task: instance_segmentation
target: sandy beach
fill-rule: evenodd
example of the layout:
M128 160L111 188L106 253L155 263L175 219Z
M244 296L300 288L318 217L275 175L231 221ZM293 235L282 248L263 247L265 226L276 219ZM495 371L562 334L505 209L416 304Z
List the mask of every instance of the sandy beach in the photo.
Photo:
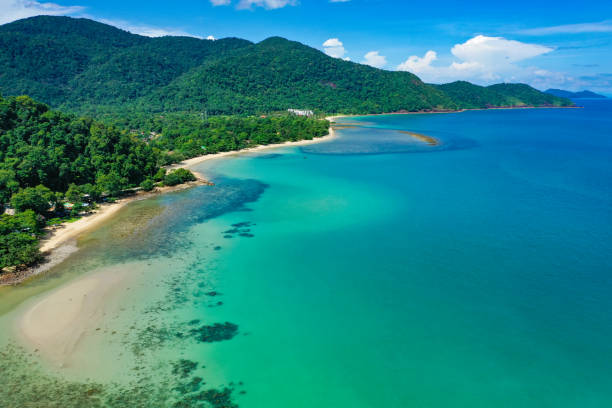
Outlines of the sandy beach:
M15 323L18 334L28 348L37 352L56 367L68 367L83 364L75 359L76 351L81 341L87 333L95 330L113 305L110 299L118 294L129 278L125 268L105 268L72 281L38 298L30 304L26 304L18 314ZM55 265L76 250L75 240L81 234L92 229L109 219L131 201L147 198L152 195L177 190L166 188L153 193L141 194L121 200L115 203L102 205L96 213L85 217L73 223L63 226L52 232L50 236L42 242L41 250L50 253L50 261L44 265ZM180 167L189 168L205 161L233 155L257 152L278 147L306 145L332 139L335 135L331 128L329 135L317 139L262 146L243 150L213 154L190 159L171 167L171 169ZM198 181L182 187L185 188L204 183L204 176L197 173ZM71 248L64 255L62 248ZM36 271L40 273L49 268Z
M196 165L206 161L218 159L224 157L236 155L261 152L265 150L283 147L308 145L334 139L336 136L334 129L330 126L328 135L321 137L308 140L302 140L293 142L291 141L276 144L262 145L250 148L199 156L185 160L169 167L169 169L173 169L182 167L187 168L191 168ZM335 116L333 117L327 117L326 119L332 122L341 116Z
M119 286L125 283L128 277L125 269L117 268L108 268L75 280L45 295L26 308L16 321L16 327L18 334L29 348L37 352L54 365L60 367L68 367L72 355L80 341L88 330L95 330L97 324L110 311L111 305L110 298Z
M90 231L111 218L126 205L133 201L149 198L156 195L180 190L208 183L206 176L191 170L196 177L197 181L171 187L157 187L153 192L138 192L131 196L122 198L113 203L101 204L96 211L83 217L72 223L65 223L53 228L41 242L40 250L46 257L45 262L24 270L13 273L5 273L0 280L0 285L15 285L37 275L44 273L60 263L78 249L75 241L81 234ZM270 149L282 147L307 145L333 139L335 135L334 130L330 127L328 135L310 140L304 140L259 146L245 149L198 156L167 167L168 171L180 168L191 168L196 165L203 162L229 156L242 154L255 153ZM332 121L337 117L330 117L326 119Z

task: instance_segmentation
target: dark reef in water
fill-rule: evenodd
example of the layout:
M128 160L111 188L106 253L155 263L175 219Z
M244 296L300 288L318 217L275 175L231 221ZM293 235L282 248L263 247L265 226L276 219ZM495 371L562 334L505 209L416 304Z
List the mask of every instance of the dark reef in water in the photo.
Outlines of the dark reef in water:
M134 202L112 222L107 225L111 228L104 228L89 236L89 241L96 244L91 247L97 253L104 252L107 256L106 263L112 263L136 259L143 260L158 256L174 257L178 248L186 249L194 245L183 232L195 225L230 212L248 211L247 204L257 201L268 186L256 180L245 180L219 177L214 188L196 188L162 196L156 199ZM222 249L218 245L215 250ZM82 257L86 257L85 251Z
M197 329L193 329L189 331L190 335L194 337L201 342L215 342L229 340L236 336L238 332L238 325L228 322L224 323L216 323L213 325L204 325Z
M203 391L202 392L184 397L181 401L176 402L173 406L175 408L183 408L200 407L205 408L209 407L216 408L236 408L239 406L232 402L232 390L229 388L225 388L220 391L214 389Z
M272 153L268 154L261 154L254 157L257 159L274 159L282 157L284 155L277 153Z
M184 359L182 359L177 362L173 364L172 371L172 375L177 375L181 378L187 378L193 371L197 369L199 363Z
M251 232L251 228L257 224L247 221L237 223L232 224L230 229L223 231L223 238L230 239L237 235L241 237L251 238L255 236Z
M205 343L210 343L230 340L238 334L238 325L230 322L220 323L215 323L211 325L205 325L195 328L189 328L199 324L199 320L193 320L184 324L165 325L151 324L139 332L137 338L138 340L132 344L132 351L137 355L142 355L145 350L155 350L170 343L174 343L191 339Z
M303 146L299 149L304 153L318 155L365 155L427 153L452 150L460 150L475 147L477 143L460 135L442 134L437 131L435 135L425 136L417 133L401 130L375 127L364 124L353 128L341 130L351 137L335 139L330 142ZM435 139L437 143L430 143Z
M144 407L217 408L238 408L233 398L236 386L232 383L229 387L213 388L206 388L206 383L201 376L194 375L198 368L198 363L187 360L181 360L171 365L171 372L153 368L141 370L129 384L120 384L116 383L102 384L90 381L74 381L62 379L51 375L42 370L38 364L33 362L23 350L16 346L10 345L0 352L0 374L2 378L2 385L0 389L0 407L5 408L33 407L82 408L129 408ZM244 389L237 393L244 394Z

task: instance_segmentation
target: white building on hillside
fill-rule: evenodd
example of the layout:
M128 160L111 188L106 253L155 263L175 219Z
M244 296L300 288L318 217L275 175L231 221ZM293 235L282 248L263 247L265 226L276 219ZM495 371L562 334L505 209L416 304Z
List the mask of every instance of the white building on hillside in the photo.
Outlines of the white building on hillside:
M288 113L289 112L298 116L305 116L310 117L314 116L314 112L311 110L304 110L292 109L288 109Z

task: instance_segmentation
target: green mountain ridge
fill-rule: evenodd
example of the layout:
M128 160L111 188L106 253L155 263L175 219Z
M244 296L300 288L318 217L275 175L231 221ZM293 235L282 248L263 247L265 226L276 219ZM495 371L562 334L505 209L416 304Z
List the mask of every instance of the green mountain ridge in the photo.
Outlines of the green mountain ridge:
M417 76L407 72L388 71L330 57L320 51L302 44L274 36L256 44L235 37L212 41L188 37L142 37L93 20L65 17L37 16L0 26L0 92L5 95L27 94L56 108L74 112L98 115L107 112L124 112L207 111L212 114L256 114L297 108L329 113L377 113L403 111L453 110L476 107L509 106L568 106L572 101L544 94L523 84L504 84L482 87L464 82L435 86L423 83Z
M477 85L464 81L456 81L456 82L440 85L433 85L448 95L461 107L467 109L478 109L498 107L544 106L569 106L568 101L562 99L539 91L525 84L497 84L485 87Z
M558 89L549 89L544 92L552 95L564 98L593 98L604 99L608 97L588 90L586 90L575 92Z
M215 41L205 40L189 37L164 37L152 38L135 35L112 26L86 19L77 19L66 17L38 16L0 26L0 89L4 95L27 94L54 107L82 113L90 111L91 106L123 104L166 84L183 73L201 64L208 58L216 58L230 50L252 44L245 40L231 38Z

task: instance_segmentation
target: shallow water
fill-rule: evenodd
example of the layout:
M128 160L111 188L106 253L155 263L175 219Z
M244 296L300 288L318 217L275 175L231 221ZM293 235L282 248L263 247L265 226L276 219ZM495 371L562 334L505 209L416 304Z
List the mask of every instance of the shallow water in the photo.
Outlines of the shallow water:
M440 115L398 115L343 119L360 127L339 129L340 138L324 143L205 163L199 170L214 175L215 187L202 187L132 204L111 223L81 240L82 250L49 275L21 288L0 291L4 343L11 342L11 322L27 304L19 302L85 274L120 266L137 278L99 332L90 334L76 352L94 363L56 369L37 365L37 358L22 357L12 345L10 354L25 360L3 359L2 374L10 386L26 373L32 386L11 397L9 407L33 400L33 384L58 391L51 395L81 395L80 406L97 406L95 401L106 401L106 406L169 405L181 399L188 407L216 400L217 406L229 405L223 390L241 407L383 406L560 407L598 407L612 405L612 301L610 295L612 287L612 102L587 100L585 109L552 109L470 112ZM399 131L407 130L436 137L442 144L430 147ZM83 386L82 377L91 378L102 391L89 395L92 385ZM130 389L131 401L118 399Z

